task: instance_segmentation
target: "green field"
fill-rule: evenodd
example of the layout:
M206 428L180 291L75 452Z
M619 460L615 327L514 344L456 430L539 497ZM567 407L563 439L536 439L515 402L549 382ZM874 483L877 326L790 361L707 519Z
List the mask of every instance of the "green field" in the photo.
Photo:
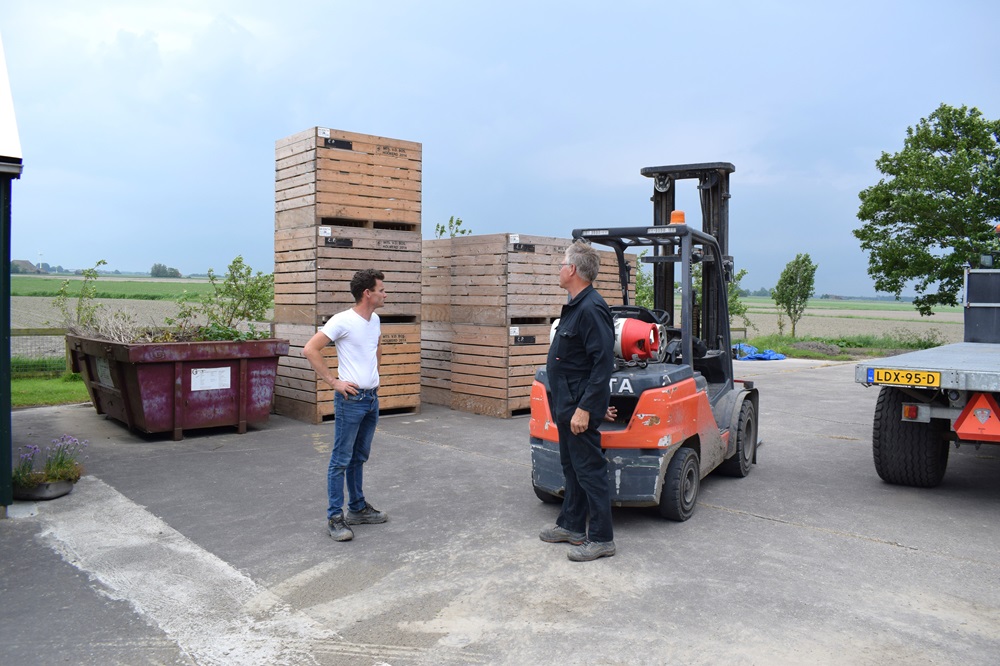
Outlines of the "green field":
M892 311L917 313L913 304L909 302L895 301L865 300L814 299L809 299L806 310L807 313L819 310L834 311L853 310L876 311ZM745 297L740 299L753 311L764 311L773 312L776 306L772 299L764 297ZM933 313L962 313L962 306L933 307Z
M108 279L103 276L94 283L97 289L96 298L150 300L174 300L185 291L195 295L212 293L212 285L205 280L187 280L159 281L153 278L147 279ZM64 281L69 281L69 293L71 297L77 296L84 282L82 278L75 277L59 278L24 275L11 275L11 296L46 297L56 297Z

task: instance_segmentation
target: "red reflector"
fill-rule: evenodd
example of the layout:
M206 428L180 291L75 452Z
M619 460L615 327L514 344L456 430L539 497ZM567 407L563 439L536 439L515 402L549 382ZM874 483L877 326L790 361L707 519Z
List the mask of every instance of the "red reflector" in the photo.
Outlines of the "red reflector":
M989 393L976 393L969 401L965 408L956 420L954 428L959 437L966 440L979 441L1000 442L1000 408Z
M903 418L909 420L913 420L917 418L918 414L918 407L915 405L904 405L902 409L903 413Z

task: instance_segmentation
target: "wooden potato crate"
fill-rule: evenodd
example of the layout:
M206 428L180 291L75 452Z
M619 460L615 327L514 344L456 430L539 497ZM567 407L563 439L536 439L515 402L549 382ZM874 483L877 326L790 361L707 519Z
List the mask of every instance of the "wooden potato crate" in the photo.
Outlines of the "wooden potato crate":
M303 207L313 208L316 217L339 218L360 222L367 228L379 228L419 232L421 219L422 145L418 143L326 128L316 127L278 141L275 146L276 168L275 214Z
M455 409L507 418L527 411L534 371L546 361L551 325L558 317L568 294L558 284L558 271L569 239L507 234L479 236L467 236L424 242L423 283L425 294L421 341L421 391L424 402L449 406ZM594 286L610 304L622 302L614 253L601 250L602 269Z

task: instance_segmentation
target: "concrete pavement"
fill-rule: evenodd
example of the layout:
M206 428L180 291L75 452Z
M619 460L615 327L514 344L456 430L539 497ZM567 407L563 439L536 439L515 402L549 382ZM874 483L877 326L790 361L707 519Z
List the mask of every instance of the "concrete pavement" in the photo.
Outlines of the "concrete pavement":
M995 527L1000 497L1000 450L953 449L944 485L929 491L882 484L871 463L870 430L877 390L853 384L853 364L791 361L737 363L737 376L755 380L761 392L759 463L745 479L706 477L694 517L686 523L668 523L649 510L615 509L617 556L585 564L566 560L566 546L542 543L536 533L554 521L558 509L537 501L531 489L527 418L500 420L424 405L421 414L382 418L366 473L366 495L392 518L384 525L356 526L354 542L334 543L325 532L325 473L334 424L311 426L273 415L267 426L240 436L226 429L192 433L179 443L160 436L140 437L82 405L14 412L14 447L44 443L66 432L90 440L88 473L69 496L46 503L15 503L0 530L0 664L526 664L558 661L573 664L943 664L994 664L1000 654L1000 533Z

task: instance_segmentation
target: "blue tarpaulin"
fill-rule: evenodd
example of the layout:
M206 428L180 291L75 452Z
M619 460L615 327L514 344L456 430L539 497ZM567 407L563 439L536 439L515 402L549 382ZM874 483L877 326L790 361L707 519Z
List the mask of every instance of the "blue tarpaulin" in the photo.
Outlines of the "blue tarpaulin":
M786 358L785 355L770 350L758 351L757 348L747 344L740 343L733 346L734 356L737 360L745 360L749 361L756 360L782 360Z

